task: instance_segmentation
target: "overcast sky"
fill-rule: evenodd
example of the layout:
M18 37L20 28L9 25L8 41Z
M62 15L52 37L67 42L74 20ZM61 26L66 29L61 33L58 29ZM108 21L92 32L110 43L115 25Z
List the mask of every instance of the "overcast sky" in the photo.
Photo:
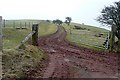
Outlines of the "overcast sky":
M45 19L43 20L49 19L51 20L56 19L60 19L64 21L66 16L70 16L72 18L73 22L84 23L88 25L91 25L100 26L100 24L94 20L98 16L100 15L100 12L104 7L109 5L116 1L120 1L118 0L0 0L0 16L3 16L4 19Z

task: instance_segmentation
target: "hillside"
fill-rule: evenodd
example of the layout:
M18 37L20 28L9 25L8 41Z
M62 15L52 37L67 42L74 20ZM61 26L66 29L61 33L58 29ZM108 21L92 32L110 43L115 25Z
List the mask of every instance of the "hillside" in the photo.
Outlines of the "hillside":
M100 49L104 49L104 48L103 44L106 39L107 36L109 31L105 29L92 26L75 23L73 23L69 26L65 24L63 25L67 32L67 36L66 39L74 44L78 44L76 45L81 46L89 48ZM82 29L75 29L74 25L75 26L78 26ZM71 35L70 32L70 30L71 31ZM71 27L71 30L70 29Z

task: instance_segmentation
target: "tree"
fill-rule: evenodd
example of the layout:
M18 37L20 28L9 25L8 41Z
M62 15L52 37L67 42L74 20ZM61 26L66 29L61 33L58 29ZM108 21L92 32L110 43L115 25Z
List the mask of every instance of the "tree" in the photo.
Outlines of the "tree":
M72 20L72 18L70 17L66 17L65 23L69 25L70 25L70 24Z
M66 18L65 23L69 26L72 20L72 18L70 17L66 17L65 20ZM70 28L70 34L72 34L71 31L71 25Z
M61 25L63 22L61 20L57 19L52 21L54 22L52 23L59 25Z
M46 20L46 22L50 23L51 21L50 20Z
M114 5L112 5L108 6L103 9L102 9L101 13L102 13L97 19L97 21L101 22L100 23L112 26L112 31L111 32L112 34L110 35L113 35L112 39L113 37L114 39L114 34L118 39L118 46L120 49L120 1L116 2L114 2Z
M56 20L51 21L55 24L56 24Z

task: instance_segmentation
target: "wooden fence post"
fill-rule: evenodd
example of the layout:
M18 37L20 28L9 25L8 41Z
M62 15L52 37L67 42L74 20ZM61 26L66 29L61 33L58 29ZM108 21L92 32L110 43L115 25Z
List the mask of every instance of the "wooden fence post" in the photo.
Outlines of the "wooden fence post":
M13 21L13 27L15 30L15 21Z
M2 79L2 50L3 46L2 41L2 26L3 28L2 23L2 16L0 16L0 80Z
M29 29L30 27L30 21L29 23Z
M115 37L116 27L115 25L112 25L111 31L110 42L110 51L112 51L114 46L115 41Z
M5 18L3 21L3 26L5 29Z
M0 16L0 50L1 52L3 47L2 42L2 16Z
M25 23L25 29L26 27L26 21Z
M72 34L71 31L71 25L70 28L70 36Z
M22 29L22 23L20 21L20 29Z
M110 32L108 32L107 40L106 47L107 51L109 49L110 41Z
M38 46L38 24L33 24L32 27L32 31L36 31L35 32L32 36L32 45L37 46Z

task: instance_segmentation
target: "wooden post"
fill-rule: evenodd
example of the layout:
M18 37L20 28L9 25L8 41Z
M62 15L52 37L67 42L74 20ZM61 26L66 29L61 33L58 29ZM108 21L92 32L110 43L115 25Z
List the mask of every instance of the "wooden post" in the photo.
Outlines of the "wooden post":
M70 36L72 34L71 31L71 25L70 28Z
M115 40L115 36L116 26L112 25L111 31L110 42L110 51L112 51L114 46Z
M35 32L32 36L32 45L37 46L38 46L38 24L33 24L32 27L32 31L36 31Z
M30 21L29 23L29 29L30 27Z
M2 42L2 16L0 16L0 50L1 52L3 47Z
M13 27L15 30L15 21L13 21Z
M22 25L20 21L20 29L22 29Z
M25 23L25 29L26 27L26 21Z
M110 32L108 32L107 40L106 45L106 49L109 49L109 42Z
M0 16L0 80L2 79L2 50L3 46L2 41L2 26L3 28L2 23L2 16Z
M33 32L31 32L20 44L15 48L18 49L23 47L21 46L25 44L24 43L28 41L35 32L34 30Z
M3 22L3 26L5 29L5 18Z

